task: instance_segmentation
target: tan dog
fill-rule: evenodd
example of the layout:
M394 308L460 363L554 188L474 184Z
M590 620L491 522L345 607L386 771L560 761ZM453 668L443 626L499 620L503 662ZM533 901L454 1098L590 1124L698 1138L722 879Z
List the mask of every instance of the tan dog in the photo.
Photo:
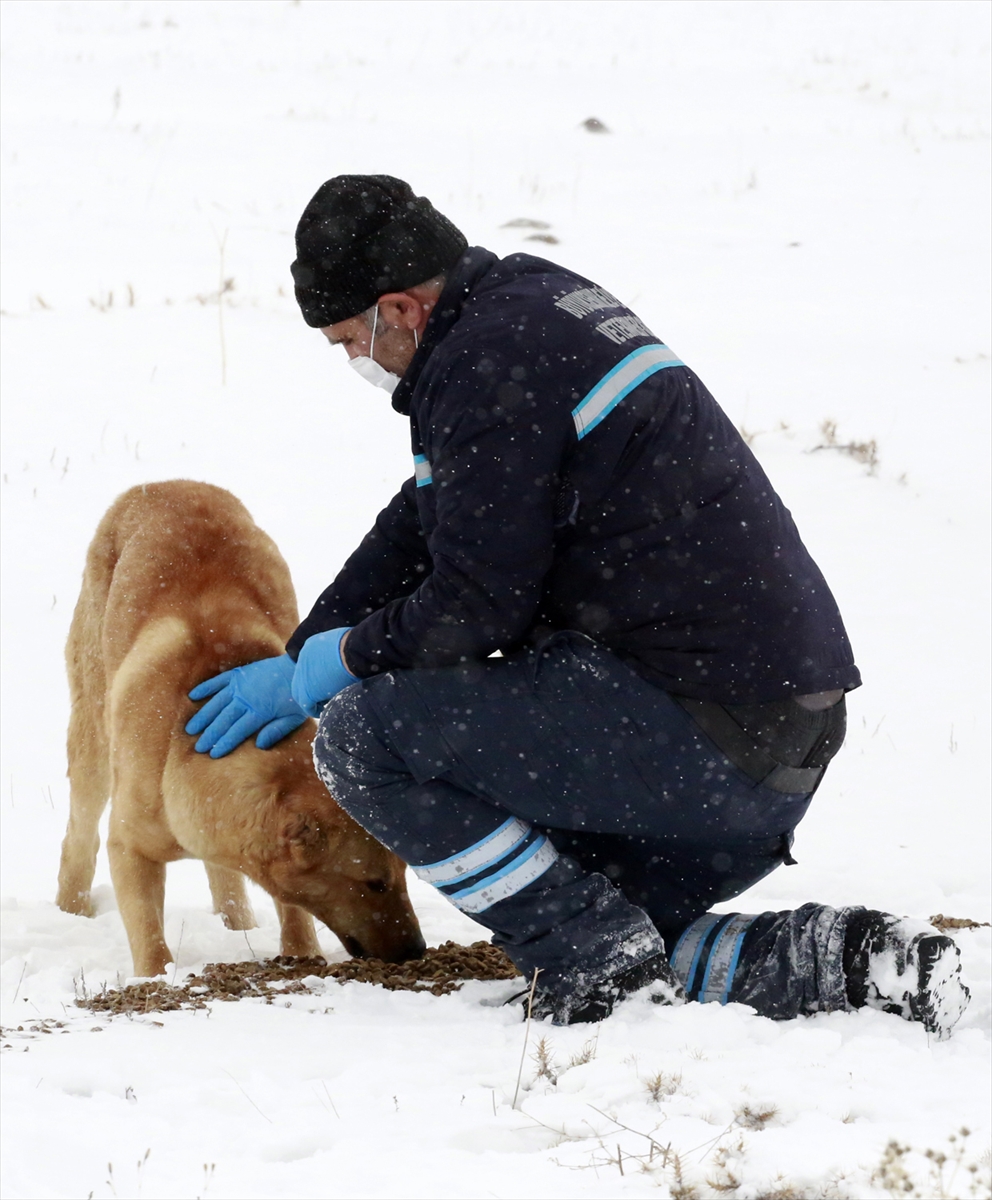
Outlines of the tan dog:
M136 975L156 976L171 959L163 928L165 865L184 856L204 859L215 908L232 930L255 926L242 872L273 895L281 919L283 954L299 956L319 954L311 913L327 924L352 954L400 961L421 955L424 943L406 891L404 865L339 809L315 774L311 759L312 721L265 752L248 741L222 760L198 754L183 727L195 709L186 694L196 684L234 666L280 654L298 619L289 571L275 546L230 492L186 480L134 487L118 499L101 522L90 548L66 650L72 704L68 740L71 809L59 870L58 906L68 912L91 916L90 893L99 843L98 822L109 795L112 800L108 852L118 905L128 935Z

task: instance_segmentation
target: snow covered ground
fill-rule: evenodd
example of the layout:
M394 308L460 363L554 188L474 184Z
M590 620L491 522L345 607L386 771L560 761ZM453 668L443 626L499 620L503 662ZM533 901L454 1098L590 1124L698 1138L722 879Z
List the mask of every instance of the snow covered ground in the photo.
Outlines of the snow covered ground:
M511 985L475 983L444 999L329 982L323 994L111 1022L73 1008L75 987L125 979L131 967L104 857L98 869L100 916L89 922L51 904L67 804L63 744L68 702L60 658L87 542L113 496L134 483L183 476L230 487L283 548L305 610L409 469L405 423L299 319L287 274L296 217L321 181L344 171L396 173L446 211L476 244L551 256L617 292L692 366L750 437L838 596L866 683L850 702L851 734L796 839L797 866L781 870L735 904L746 912L816 900L988 920L989 7L983 3L340 3L5 0L2 19L3 597L3 1195L7 1197L340 1197L887 1196L904 1166L921 1196L970 1195L972 1161L988 1176L989 930L959 936L975 1000L951 1042L929 1045L923 1029L871 1011L774 1024L739 1006L663 1010L631 1002L598 1029L534 1029L513 1109L524 1031L514 1011L497 1006ZM204 962L274 954L278 941L272 906L255 890L262 925L245 939L212 917L201 866L171 867L166 920L180 978ZM412 891L429 942L476 939L479 929L414 880ZM923 1150L953 1151L962 1125L970 1130L962 1167L935 1180ZM889 1140L914 1148L877 1173ZM539 1037L552 1061L540 1074Z

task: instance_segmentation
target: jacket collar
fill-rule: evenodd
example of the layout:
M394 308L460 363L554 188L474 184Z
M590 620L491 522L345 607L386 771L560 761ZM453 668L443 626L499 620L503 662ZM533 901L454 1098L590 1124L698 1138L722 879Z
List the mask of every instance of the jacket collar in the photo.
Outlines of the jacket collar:
M409 415L412 396L423 369L432 351L458 321L465 303L482 279L499 260L495 254L481 247L470 247L450 274L425 328L423 339L411 362L392 395L392 407L403 415Z

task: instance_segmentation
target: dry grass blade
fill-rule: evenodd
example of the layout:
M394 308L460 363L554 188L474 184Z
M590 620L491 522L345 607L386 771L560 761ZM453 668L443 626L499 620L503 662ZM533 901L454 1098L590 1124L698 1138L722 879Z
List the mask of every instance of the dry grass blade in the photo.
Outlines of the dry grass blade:
M754 1107L748 1104L744 1104L735 1110L735 1123L746 1129L755 1130L763 1130L778 1114L778 1108L772 1104L766 1108Z
M529 1036L532 1017L533 1003L536 989L537 979L540 973L539 967L534 972L529 991L527 1006L524 1041L513 1100L511 1107L516 1110L521 1085L523 1066L525 1059Z
M537 1067L536 1078L547 1078L552 1085L556 1084L558 1079L558 1069L554 1059L553 1047L546 1037L542 1037L537 1044L533 1058Z
M658 1103L664 1098L672 1095L681 1088L682 1078L681 1072L669 1073L659 1071L653 1076L642 1081L646 1089L654 1102Z

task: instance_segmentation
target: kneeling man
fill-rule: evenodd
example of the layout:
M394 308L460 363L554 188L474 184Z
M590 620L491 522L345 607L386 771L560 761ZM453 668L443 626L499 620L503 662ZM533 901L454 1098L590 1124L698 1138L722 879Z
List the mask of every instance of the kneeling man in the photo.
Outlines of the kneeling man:
M254 732L264 746L306 714L322 717L314 749L318 772L341 805L457 907L482 924L527 977L538 971L536 1012L563 1023L603 1019L618 1000L644 988L660 1002L740 1001L773 1018L873 1004L946 1034L967 1003L954 943L930 927L871 910L807 904L792 912L712 913L790 858L794 832L845 735L845 693L861 683L835 599L763 470L693 370L610 292L558 265L520 253L504 259L475 246L410 186L389 176L340 176L322 185L299 221L293 274L301 313L409 418L414 471L298 629L281 658L259 661L199 685L192 698L213 697L187 726L199 749L221 757Z

